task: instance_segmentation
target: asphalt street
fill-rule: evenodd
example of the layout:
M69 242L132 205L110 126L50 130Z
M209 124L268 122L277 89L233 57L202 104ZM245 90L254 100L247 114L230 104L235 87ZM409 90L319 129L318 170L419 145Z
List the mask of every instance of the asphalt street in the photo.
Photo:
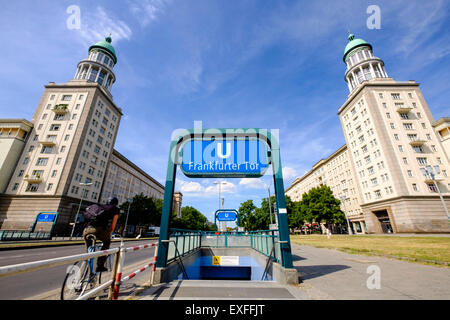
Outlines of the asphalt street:
M24 300L29 299L44 300L51 299L49 300L59 299L59 294L67 269L72 264L69 264L42 270L20 274L0 279L0 300ZM73 255L85 253L85 249L84 245L73 245L69 246L64 246L41 248L0 251L0 266L10 265ZM154 257L154 247L149 248L132 252L126 254L124 269L124 276L140 268L146 263L152 262ZM122 297L127 291L128 293L141 284L149 280L150 276L150 271L146 271L132 279L121 287ZM130 247L155 242L155 240L146 240L144 241L137 241L125 242L125 247ZM111 243L111 248L120 246L120 242ZM105 278L109 279L109 273L107 273Z

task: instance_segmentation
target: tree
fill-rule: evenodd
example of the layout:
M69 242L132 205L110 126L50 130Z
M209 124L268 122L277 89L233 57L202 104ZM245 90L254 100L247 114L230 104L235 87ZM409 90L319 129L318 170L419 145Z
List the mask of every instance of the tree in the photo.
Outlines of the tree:
M339 224L345 222L345 216L340 209L340 201L335 198L330 187L325 185L320 187L316 187L303 194L302 199L299 204L298 213L295 219L298 224L298 218L311 222L315 221L320 223L324 223L327 228L328 228L330 224Z
M254 212L256 208L256 206L254 205L252 200L247 200L241 204L238 211L239 213L239 226L244 228L249 231L252 230L252 226L254 223Z
M207 218L199 211L193 207L188 206L181 209L181 218L174 217L172 221L171 226L174 228L194 230L211 230L207 223Z
M129 201L123 203L118 207L125 213L119 217L119 224L124 225L126 220L129 208L128 225L159 225L161 217L162 211L162 206L158 205L163 201L160 199L156 199L146 196L141 193L141 194L134 196L131 202L131 206Z

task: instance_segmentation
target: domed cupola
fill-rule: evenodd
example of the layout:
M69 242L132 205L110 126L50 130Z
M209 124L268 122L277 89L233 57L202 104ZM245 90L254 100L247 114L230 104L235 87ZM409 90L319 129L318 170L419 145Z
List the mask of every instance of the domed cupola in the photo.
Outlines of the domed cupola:
M78 80L85 80L89 82L96 82L109 91L111 90L112 85L116 79L113 69L117 62L117 58L115 50L111 43L112 41L111 36L107 36L104 41L100 41L96 43L89 48L89 57L79 62L75 79Z
M348 37L349 41L345 48L344 53L343 60L347 67L345 75L345 79L351 92L365 81L369 81L378 78L387 78L388 76L384 68L384 63L380 58L373 56L372 49L372 45L362 39L355 38L354 34L350 34Z

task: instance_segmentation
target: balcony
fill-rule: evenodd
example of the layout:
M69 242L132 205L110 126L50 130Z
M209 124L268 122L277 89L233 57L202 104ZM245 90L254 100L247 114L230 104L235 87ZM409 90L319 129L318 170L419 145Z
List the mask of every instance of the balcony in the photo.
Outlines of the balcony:
M410 112L413 108L409 106L403 105L404 104L396 106L396 111L399 113L406 113Z
M68 104L58 104L57 106L56 104L52 110L55 114L66 114L68 111Z
M427 142L427 140L421 137L416 137L418 138L410 139L409 145L410 144L412 146L421 146Z
M39 140L39 143L43 146L49 146L51 147L56 145L56 144L55 140L49 139L45 139L47 140Z
M424 178L425 178L425 183L433 183L433 179L432 179L431 175L426 174ZM437 182L444 180L444 178L439 174L434 176L434 180Z
M28 182L33 184L36 183L40 183L42 182L42 178L41 178L40 174L32 175L31 176L27 174L26 174L24 178L24 180Z

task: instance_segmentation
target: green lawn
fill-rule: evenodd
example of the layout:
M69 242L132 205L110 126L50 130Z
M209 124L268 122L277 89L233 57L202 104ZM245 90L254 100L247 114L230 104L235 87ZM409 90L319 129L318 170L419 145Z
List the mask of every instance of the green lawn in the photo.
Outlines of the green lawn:
M353 236L343 235L332 235L329 240L326 235L290 235L291 242L296 244L335 249L349 253L356 254L375 255L407 260L422 263L440 265L445 267L449 267L450 261L450 237L407 237L385 236L367 236L357 235Z

